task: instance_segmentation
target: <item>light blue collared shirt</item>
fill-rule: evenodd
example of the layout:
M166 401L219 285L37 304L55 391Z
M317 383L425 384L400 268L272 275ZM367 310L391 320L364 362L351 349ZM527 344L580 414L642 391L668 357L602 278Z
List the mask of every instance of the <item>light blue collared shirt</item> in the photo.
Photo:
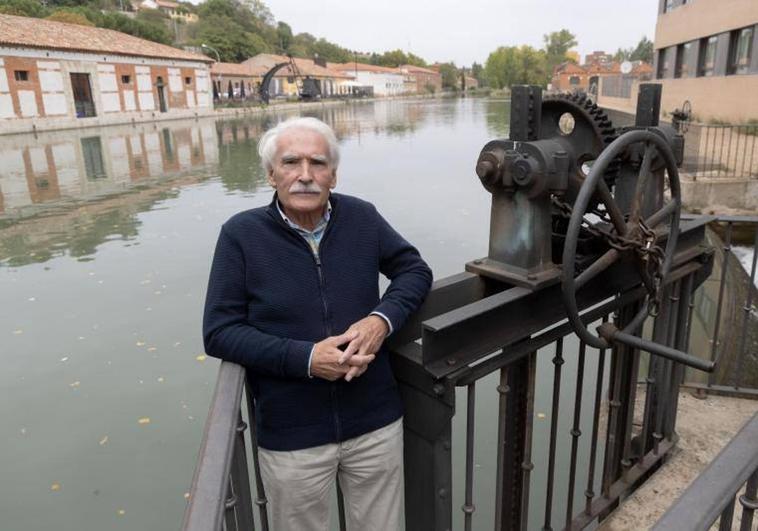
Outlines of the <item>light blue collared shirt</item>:
M326 230L328 223L331 218L332 206L328 200L327 207L322 217L312 231L306 229L289 219L284 212L278 200L276 202L277 209L282 218L288 226L296 231L306 242L309 246L314 256L318 258L319 249L320 243ZM387 316L382 313L377 311L373 311L368 315L375 315L383 319L387 325L389 330L387 336L391 335L393 331L393 327L391 322ZM309 356L308 371L308 378L312 377L310 371L311 363L315 347L315 343Z

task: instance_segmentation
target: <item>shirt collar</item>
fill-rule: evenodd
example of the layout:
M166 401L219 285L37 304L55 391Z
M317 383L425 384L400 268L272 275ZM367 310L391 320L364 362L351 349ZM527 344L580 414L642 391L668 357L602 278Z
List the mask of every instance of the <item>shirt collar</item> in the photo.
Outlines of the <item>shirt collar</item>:
M300 226L296 223L289 219L284 212L277 197L275 201L276 207L280 215L287 225L294 229L306 232L315 232L319 228L327 224L331 216L332 208L330 199L327 202L327 207L321 219L314 229L314 231L308 231Z

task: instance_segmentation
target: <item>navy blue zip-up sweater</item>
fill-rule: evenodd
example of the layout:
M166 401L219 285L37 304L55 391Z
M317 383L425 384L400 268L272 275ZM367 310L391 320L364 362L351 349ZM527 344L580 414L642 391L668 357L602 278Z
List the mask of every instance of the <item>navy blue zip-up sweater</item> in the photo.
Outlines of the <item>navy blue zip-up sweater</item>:
M284 223L276 208L276 195L270 205L238 213L221 227L209 281L203 325L205 351L210 355L246 366L254 390L259 446L273 450L295 450L346 440L382 427L402 416L402 406L386 352L382 348L364 374L349 382L308 378L309 356L314 343L344 332L350 325L377 310L387 317L397 331L421 304L431 285L432 273L415 248L394 231L371 204L351 196L331 194L332 213L316 257L303 238ZM380 301L379 294L379 272L392 281Z

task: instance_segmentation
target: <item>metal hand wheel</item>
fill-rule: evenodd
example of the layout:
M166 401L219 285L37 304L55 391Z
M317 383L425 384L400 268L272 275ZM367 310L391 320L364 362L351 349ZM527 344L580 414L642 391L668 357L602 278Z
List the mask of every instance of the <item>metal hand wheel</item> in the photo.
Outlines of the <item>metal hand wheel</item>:
M609 347L608 337L614 332L597 335L590 332L580 317L577 302L577 291L624 256L633 253L637 270L648 293L640 311L623 331L615 332L633 335L648 315L655 312L661 296L661 287L670 269L678 238L681 205L680 182L674 155L668 143L661 135L649 130L633 130L622 135L611 143L595 161L577 196L572 212L564 244L562 290L568 318L578 336L586 343L597 348ZM579 274L575 275L577 243L588 207L594 199L603 205L612 227L610 231L603 231L611 248ZM612 195L603 177L609 166L618 156L639 144L642 155L635 191L628 213L623 212ZM642 215L645 196L655 175L652 169L654 163L663 165L666 171L670 196L656 212L646 216ZM665 249L661 249L656 242L658 238L666 235ZM657 227L668 220L668 231L655 231Z

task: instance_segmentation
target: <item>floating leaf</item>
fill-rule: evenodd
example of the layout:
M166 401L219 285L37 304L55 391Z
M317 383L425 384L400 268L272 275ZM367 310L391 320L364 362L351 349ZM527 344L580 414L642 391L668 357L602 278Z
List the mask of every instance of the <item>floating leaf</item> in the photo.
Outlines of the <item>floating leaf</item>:
M137 341L136 344L136 346L140 346L140 347L145 345L145 342L143 341Z
M147 279L140 282L141 285L146 285L151 283L151 280Z
M125 514L125 510L123 509L119 509L118 508L117 513L120 516L124 516Z
M58 491L61 489L61 485L58 483L53 483L50 488L52 492L53 491Z
M13 333L15 335L19 335L23 334L23 330L21 329L16 329L18 330L14 330Z
M138 420L138 424L143 425L150 424L151 420L149 417L143 417Z
M189 499L190 498L190 494L189 492L185 492L183 496L184 496L185 499Z
M201 362L205 361L207 357L205 354L201 354L201 355L196 356L196 360L200 362Z
M71 383L68 385L72 388L76 388L80 386L80 381L75 381Z
M147 350L147 351L152 352L156 351L158 349L155 347L149 347Z
M174 343L173 346L176 347L180 346L181 344L182 343L178 341Z
M85 336L78 336L79 341L80 340L82 340L86 339Z
M69 358L70 357L66 356L60 359L61 362L66 362Z
M102 446L103 446L108 442L109 438L106 434L99 442L99 445Z
M163 383L164 382L164 378L162 377L158 377L157 381L160 383Z
M544 413L538 413L537 416L538 419L544 419L546 418L546 414Z
M36 298L34 297L30 297L29 296L28 301L32 302L36 301Z

